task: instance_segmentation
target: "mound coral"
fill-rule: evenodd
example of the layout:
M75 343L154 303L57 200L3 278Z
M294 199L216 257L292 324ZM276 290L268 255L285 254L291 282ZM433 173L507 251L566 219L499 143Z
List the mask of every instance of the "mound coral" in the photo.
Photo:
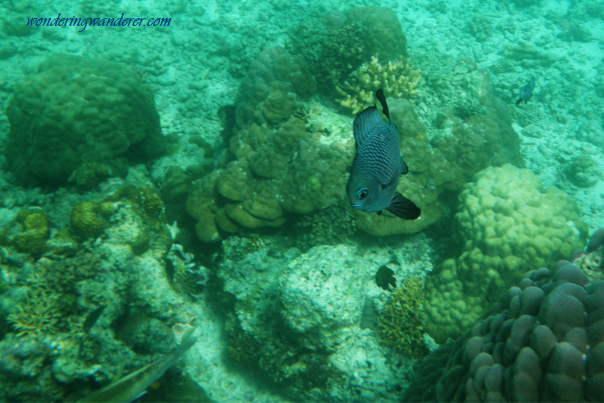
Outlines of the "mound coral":
M579 219L578 210L574 202L560 190L553 188L544 190L539 179L529 171L507 164L501 167L486 169L476 176L475 182L467 185L459 197L461 205L455 217L457 235L462 241L462 252L459 258L447 260L442 266L440 271L429 279L427 286L428 303L426 307L428 333L441 343L460 334L484 313L485 302L519 280L527 268L545 266L579 248L587 237L587 228Z
M286 212L291 212L304 214L337 202L342 194L345 178L344 173L352 159L351 144L343 143L307 128L302 117L308 117L308 112L302 111L298 100L316 89L314 82L303 59L287 53L278 46L262 53L242 83L237 111L238 130L230 141L230 149L236 159L223 168L215 171L198 183L188 197L187 212L196 219L196 234L205 242L219 239L219 230L232 232L247 228L277 227L284 224ZM272 96L283 98L271 100Z
M294 28L290 36L288 47L292 53L301 55L309 64L310 70L320 84L318 89L325 95L332 96L336 85L374 54L382 63L402 57L408 57L406 46L406 39L396 14L391 8L370 6L369 7L357 7L346 13L342 13L332 10L325 13L321 18L321 22L308 22Z
M138 189L133 186L124 186L113 194L106 197L100 202L87 201L80 203L74 207L70 214L70 227L78 238L82 240L99 237L104 234L110 233L113 239L120 239L122 243L130 246L136 255L140 255L146 252L158 257L164 257L170 248L172 241L164 215L163 203L158 192L150 188L144 186Z
M376 103L374 95L375 89L382 88L387 97L408 99L417 93L416 88L421 78L421 72L413 68L410 63L410 59L406 59L400 58L395 61L390 61L386 64L379 62L378 58L374 56L369 63L365 63L352 73L348 79L340 86L336 84L336 91L344 98L336 100L342 108L349 110L352 114L356 114L368 106Z
M50 234L50 221L48 215L41 208L24 209L18 212L13 222L6 229L0 230L0 245L10 246L14 247L17 251L34 255L39 255L43 253L46 247L46 243Z
M125 65L98 59L88 59L71 55L55 55L40 64L35 74L26 77L16 85L6 113L11 126L4 154L10 168L21 182L36 184L43 181L65 182L84 163L97 163L110 164L123 157L136 161L147 160L160 155L165 149L152 91L143 84L139 75Z
M407 392L404 401L584 401L596 402L604 400L604 318L602 304L604 300L604 282L589 284L586 275L577 267L569 262L560 261L553 272L545 268L529 272L518 287L512 287L501 296L492 315L478 323L460 339L443 347L424 362L417 378Z

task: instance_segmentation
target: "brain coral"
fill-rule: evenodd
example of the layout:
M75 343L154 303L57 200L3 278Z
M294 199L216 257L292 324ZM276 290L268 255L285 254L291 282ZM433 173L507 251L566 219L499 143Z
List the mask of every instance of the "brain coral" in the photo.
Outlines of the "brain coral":
M491 316L479 322L458 340L443 347L424 362L415 381L407 391L403 401L471 401L476 402L499 401L519 402L582 401L599 402L604 400L604 282L589 284L587 276L576 265L562 261L555 266L554 274L545 268L529 272L518 287L512 287L501 296Z
M10 123L10 130L4 154L11 169L20 181L27 183L36 183L43 180L65 182L81 164L94 162L109 163L119 157L125 157L138 161L158 156L164 151L164 144L152 91L143 84L139 75L125 65L100 59L88 59L71 55L55 55L40 64L36 73L26 77L15 85L15 90L7 108L7 116Z
M426 309L428 333L439 342L444 342L449 337L456 337L483 314L485 302L519 280L526 269L544 266L580 248L587 236L587 226L579 221L578 210L572 199L556 188L543 189L541 182L531 171L507 164L497 168L488 168L476 175L475 181L466 185L459 197L460 207L455 217L456 235L462 243L462 252L459 258L446 261L439 272L431 277L427 284L428 302Z

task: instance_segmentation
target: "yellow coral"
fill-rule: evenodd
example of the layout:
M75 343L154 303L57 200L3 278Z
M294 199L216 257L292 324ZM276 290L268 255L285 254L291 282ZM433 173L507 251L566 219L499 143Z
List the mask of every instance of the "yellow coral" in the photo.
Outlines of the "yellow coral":
M361 65L356 71L352 73L349 80L344 82L342 86L336 86L337 92L345 98L337 99L342 108L351 110L354 115L359 112L369 105L375 103L374 93L377 89L382 88L386 97L399 98L403 98L408 99L417 93L417 86L421 78L421 71L413 68L410 63L410 59L399 58L398 60L389 62L385 65L381 64L376 56L371 58L371 62Z
M76 205L70 214L70 225L75 234L82 239L95 238L101 235L104 231L105 223L101 215L101 208L99 204L91 201L86 201Z
M424 319L423 306L423 281L417 277L411 277L404 280L402 284L395 290L381 312L378 327L378 333L382 341L389 347L405 356L415 359L420 358L428 354L428 350L424 341L424 332L423 325Z
M18 251L35 255L39 255L43 252L50 233L49 227L50 223L48 215L41 209L37 208L21 210L17 215L15 221L17 225L15 236L9 237L11 243Z

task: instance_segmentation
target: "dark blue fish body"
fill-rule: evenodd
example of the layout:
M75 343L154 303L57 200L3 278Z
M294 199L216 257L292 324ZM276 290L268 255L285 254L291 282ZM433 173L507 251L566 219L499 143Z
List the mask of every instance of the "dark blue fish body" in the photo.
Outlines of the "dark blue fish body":
M385 209L404 219L417 219L421 212L415 204L396 191L400 176L408 172L408 167L401 157L398 131L390 118L388 107L382 89L375 93L383 108L383 112L389 120L388 125L382 120L375 105L364 110L355 117L353 127L356 149L356 155L353 162L351 173L347 188L348 195L351 206L362 211L380 213Z
M531 79L525 86L521 88L519 98L517 102L516 101L516 105L518 105L523 102L526 104L529 101L533 94L533 92L535 85L535 78L531 76Z

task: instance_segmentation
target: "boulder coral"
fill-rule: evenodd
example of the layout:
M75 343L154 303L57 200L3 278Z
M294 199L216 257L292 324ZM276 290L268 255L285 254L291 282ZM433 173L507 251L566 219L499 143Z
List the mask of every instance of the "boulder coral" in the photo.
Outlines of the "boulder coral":
M196 231L199 238L206 242L219 239L219 230L232 232L247 228L252 229L281 226L286 223L286 212L305 214L339 201L345 185L345 173L352 160L352 146L350 142L343 143L326 137L306 127L305 119L309 115L301 110L300 98L313 92L316 86L303 59L285 52L281 47L274 47L262 53L252 67L248 75L242 82L237 108L237 131L230 140L230 149L235 159L224 168L215 171L195 185L187 200L187 212L197 220ZM270 97L282 97L273 101Z
M309 64L310 70L319 84L319 91L324 95L333 96L337 85L352 72L362 64L368 62L371 56L375 56L380 63L396 60L400 57L407 58L406 38L396 14L391 8L370 6L368 7L356 7L346 12L331 10L322 15L320 21L310 21L295 27L290 35L288 47L292 53L302 56Z
M485 303L511 285L519 281L527 268L545 266L564 256L568 256L582 245L587 236L587 228L579 219L577 207L571 198L556 188L544 189L539 179L529 171L507 164L497 168L488 168L476 175L474 182L467 184L459 197L460 206L455 218L456 235L461 241L461 254L458 258L445 261L438 272L431 277L427 284L427 332L440 343L459 335L484 313Z
M139 188L128 185L107 196L101 202L85 201L78 204L72 209L69 219L70 226L74 234L82 241L99 237L104 235L113 239L121 244L130 246L135 255L141 255L146 253L157 258L164 258L168 252L172 243L172 238L165 219L163 202L159 194L156 190L144 186Z
M604 399L604 286L604 282L590 283L584 272L569 262L562 261L555 265L553 272L545 268L528 272L523 280L502 294L489 317L477 323L459 339L446 345L425 360L415 380L404 396L403 401L472 401L476 402L497 401L579 401L598 402Z
M34 74L28 76L15 85L14 93L8 104L6 114L11 125L4 153L10 168L21 182L28 184L39 184L45 180L64 184L83 163L98 163L109 164L123 157L136 162L148 160L162 154L165 146L161 132L158 113L155 108L152 91L142 83L141 77L126 65L99 59L89 59L72 55L54 55L41 63Z
M35 256L40 256L46 249L46 243L49 238L50 232L50 220L47 213L40 208L30 208L20 210L16 215L13 221L4 229L0 230L0 245L14 247L17 251Z

